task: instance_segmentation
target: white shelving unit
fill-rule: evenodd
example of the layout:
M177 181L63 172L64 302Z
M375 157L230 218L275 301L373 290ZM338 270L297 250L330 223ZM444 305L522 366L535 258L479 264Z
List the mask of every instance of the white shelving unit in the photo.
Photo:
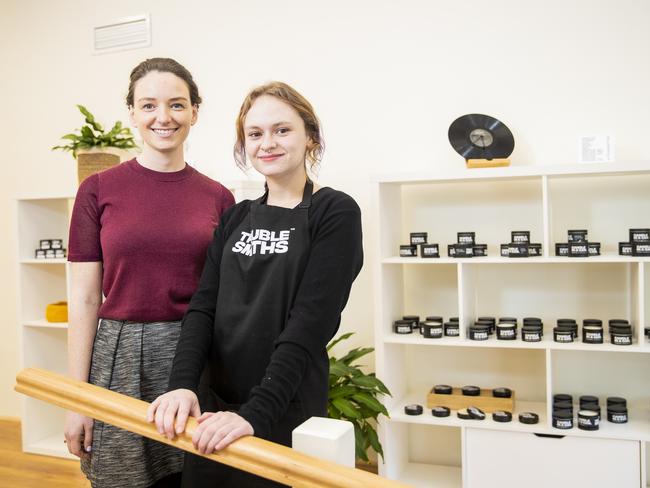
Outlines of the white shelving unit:
M385 402L392 418L381 418L380 433L385 453L381 474L420 486L466 487L517 486L525 479L528 487L573 480L578 471L584 486L604 487L615 475L617 487L648 486L650 453L650 344L642 333L650 321L650 258L618 256L618 242L627 241L629 228L650 227L650 162L491 168L429 173L381 175L374 179L374 204L377 226L376 242L375 332L377 373L394 395ZM477 385L486 388L505 386L515 390L515 410L512 423L460 420L454 415L435 419L426 407L426 395L434 384ZM607 336L603 345L554 343L552 329L558 317L578 320L628 318L635 328L634 343L630 346L611 345ZM544 341L536 343L497 340L473 341L466 338L466 328L479 316L518 317L520 330L522 317L541 317L545 326ZM580 394L599 396L604 419L599 431L559 430L551 426L551 398L554 393L572 393L575 405ZM418 334L400 335L393 333L393 322L405 315L459 317L461 334L458 338L427 339ZM589 229L588 240L601 243L601 256L586 258L555 257L555 242L566 242L568 229ZM500 258L500 244L509 242L511 230L530 230L532 242L542 243L542 257ZM476 231L476 242L488 244L488 257L456 259L447 257L447 245L456 242L457 232ZM428 242L440 244L441 258L399 258L399 244L408 244L410 232L428 232ZM606 421L606 396L622 396L628 399L630 422L619 426ZM517 455L516 443L521 444L521 458L530 453L538 467L511 457L504 464L506 475L498 469L500 451ZM534 411L541 417L537 426L518 423L517 416L520 411ZM422 416L405 416L404 405L417 402L426 408ZM572 453L568 461L557 456Z
M69 285L66 259L34 259L34 251L39 245L40 239L63 239L66 250L69 221L73 199L73 195L42 195L33 197L24 197L17 200L18 243L19 313L18 322L20 329L22 366L46 368L61 373L66 373L67 323L50 323L45 320L45 311L47 304L67 299ZM63 430L64 412L55 406L24 396L22 403L22 429L23 451L31 453L73 458L67 451L63 442Z
M66 374L67 366L67 323L50 323L45 320L45 309L47 304L67 299L69 287L69 265L66 259L34 259L34 250L38 247L40 239L62 239L67 250L69 222L74 201L74 195L36 195L17 198L19 303L18 323L20 328L22 367L39 367ZM76 459L67 450L63 441L64 410L23 395L22 406L22 439L24 452ZM263 193L263 182L249 181L233 181L225 185L233 192L237 201L247 198L256 198Z

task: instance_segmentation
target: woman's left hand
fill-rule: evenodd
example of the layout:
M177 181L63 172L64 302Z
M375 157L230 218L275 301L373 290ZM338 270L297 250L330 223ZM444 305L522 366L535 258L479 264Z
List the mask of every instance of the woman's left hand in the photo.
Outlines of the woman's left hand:
M240 416L233 412L225 411L218 412L204 412L198 419L199 425L192 437L192 441L195 448L202 454L209 454L215 451L221 450L237 439L244 436L254 434L254 430L250 423Z

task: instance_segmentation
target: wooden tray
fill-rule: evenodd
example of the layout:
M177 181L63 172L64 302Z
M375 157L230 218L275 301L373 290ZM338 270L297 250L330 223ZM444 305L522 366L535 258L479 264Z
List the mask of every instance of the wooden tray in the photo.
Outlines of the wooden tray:
M481 389L480 396L467 396L462 394L462 389L454 387L451 394L438 394L431 392L427 395L427 407L431 408L435 406L445 406L453 410L458 410L472 406L479 408L484 411L490 413L499 410L514 412L514 405L515 393L513 390L511 398L502 398L492 397L492 389Z

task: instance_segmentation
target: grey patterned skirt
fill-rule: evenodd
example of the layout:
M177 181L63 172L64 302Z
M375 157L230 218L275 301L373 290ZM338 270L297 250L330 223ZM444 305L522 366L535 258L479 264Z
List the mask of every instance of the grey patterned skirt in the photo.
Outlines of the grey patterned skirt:
M90 383L139 399L150 402L166 391L176 346L180 333L180 322L164 322L142 323L102 319L94 342L89 379ZM94 426L91 457L81 461L81 469L95 488L142 488L150 486L162 477L182 471L184 455L182 451L96 420Z

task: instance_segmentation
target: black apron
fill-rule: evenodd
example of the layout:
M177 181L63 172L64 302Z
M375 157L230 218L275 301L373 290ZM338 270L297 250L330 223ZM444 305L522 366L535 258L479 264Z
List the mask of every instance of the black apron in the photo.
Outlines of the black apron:
M306 265L310 247L308 212L311 205L313 186L309 179L305 184L302 202L292 209L265 205L268 193L251 203L249 213L227 239L223 250L212 347L209 362L210 387L201 400L202 411L236 410L248 400L251 389L261 382L275 347L275 343L285 326ZM183 475L183 487L273 487L286 486L187 453ZM325 415L327 395L308 395L307 404L313 403L314 397L319 397L322 408L305 407L299 391L297 400L291 403L287 412L267 439L289 446L291 442L291 431L312 415ZM327 386L326 375L323 388Z

